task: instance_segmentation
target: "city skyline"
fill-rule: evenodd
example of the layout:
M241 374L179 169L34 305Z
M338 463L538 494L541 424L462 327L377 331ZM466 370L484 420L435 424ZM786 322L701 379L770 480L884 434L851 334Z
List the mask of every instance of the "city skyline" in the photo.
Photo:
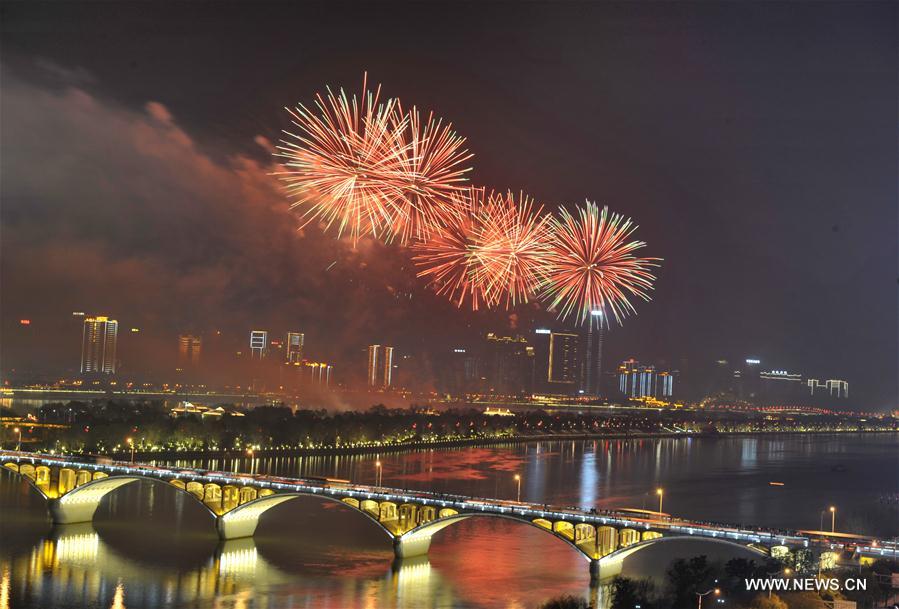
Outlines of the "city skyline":
M416 283L407 251L370 242L331 241L312 226L298 234L283 194L271 176L271 148L285 124L280 107L309 101L325 82L356 90L365 69L392 95L401 95L452 119L476 157L475 179L502 187L522 187L550 207L596 199L635 218L653 253L664 258L653 300L603 338L611 362L634 355L649 361L689 359L690 363L753 353L786 369L818 370L823 378L849 378L861 407L888 410L897 404L896 343L894 142L880 127L893 111L883 100L895 94L889 51L895 44L877 8L795 7L764 11L748 5L717 9L592 7L583 50L553 44L565 69L536 63L531 73L516 67L521 55L491 48L492 33L501 31L526 53L539 58L547 49L525 34L546 24L539 6L509 17L493 6L482 9L474 26L466 7L446 13L447 24L471 28L472 43L460 52L478 57L476 71L463 74L448 67L460 59L404 23L371 8L361 11L385 30L386 54L359 62L365 32L347 38L348 53L339 58L318 56L315 49L334 35L330 12L304 16L311 28L304 37L264 35L266 47L282 56L317 58L249 69L243 58L256 58L262 34L244 34L238 43L222 46L212 30L201 34L211 44L185 57L156 38L142 46L116 31L101 11L16 6L3 30L4 148L17 148L3 163L3 271L0 361L4 370L44 365L55 371L70 368L73 329L65 317L71 310L105 311L139 329L152 363L162 365L179 333L207 335L219 328L305 328L307 342L322 345L325 362L351 358L359 346L386 339L409 354L448 353L457 338L544 326L555 316L528 304L507 312L462 312ZM191 6L143 14L163 31L196 16ZM70 44L99 29L113 37L121 58L111 61L98 44ZM422 50L419 60L399 52L390 33L406 30ZM848 73L871 95L860 98L831 83ZM223 95L235 82L256 88L251 100ZM52 35L25 27L30 20L66 25ZM527 104L510 104L512 81L526 85ZM607 58L617 49L632 54L627 70ZM685 22L706 35L700 41L677 33ZM105 187L88 178L98 165L107 168ZM222 23L238 23L237 9L222 9ZM758 26L775 34L763 40L751 34ZM539 40L563 40L551 27ZM674 70L659 57L682 57ZM813 25L840 22L835 33ZM219 74L202 68L211 62L224 66ZM436 67L421 79L421 61ZM557 112L563 92L570 111ZM508 105L498 122L495 108Z

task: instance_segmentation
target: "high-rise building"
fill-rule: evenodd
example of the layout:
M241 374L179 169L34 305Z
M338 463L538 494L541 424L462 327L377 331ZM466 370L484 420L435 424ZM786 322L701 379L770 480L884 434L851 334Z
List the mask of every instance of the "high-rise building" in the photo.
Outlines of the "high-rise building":
M760 372L759 378L760 382L760 397L767 401L779 401L786 400L790 401L802 397L802 374L789 373L787 370L773 370Z
M504 395L527 395L532 392L533 384L535 352L524 337L503 337L489 332L486 336L486 342L483 360L486 376L487 385L486 390L492 393Z
M264 330L253 330L250 334L250 354L252 359L263 359L267 353L268 343L268 332Z
M583 392L587 395L598 397L602 394L602 350L604 334L604 316L602 310L593 310L589 322L584 361L584 369L582 386Z
M81 357L81 374L114 374L116 369L116 354L118 321L102 316L84 318Z
M670 399L674 396L674 379L676 372L660 371L653 366L640 365L638 361L632 358L622 362L618 369L619 391L622 396L631 399L649 398Z
M577 393L580 387L581 374L580 357L580 336L572 332L556 331L542 328L534 331L535 371L535 391L559 395L573 395Z
M286 363L296 363L302 361L304 348L304 334L297 332L288 332L287 334L285 343L286 347Z
M811 396L841 399L847 399L849 396L848 381L832 379L823 382L817 379L808 379L806 383Z
M368 347L368 370L367 379L369 388L387 389L391 387L392 383L393 355L393 346L388 346L375 344Z
M179 368L185 369L189 367L196 368L199 364L202 346L202 341L201 337L193 335L180 335L178 339L178 360Z

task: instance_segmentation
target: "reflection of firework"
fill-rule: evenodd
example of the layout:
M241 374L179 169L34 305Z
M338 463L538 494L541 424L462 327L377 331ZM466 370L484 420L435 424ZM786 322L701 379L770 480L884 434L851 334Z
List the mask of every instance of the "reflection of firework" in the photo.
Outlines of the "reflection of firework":
M596 204L587 202L586 206L578 209L578 215L574 216L562 207L559 217L551 220L550 252L546 259L546 277L541 294L558 313L561 320L571 317L581 324L587 320L593 310L610 310L620 325L624 316L636 312L628 297L636 296L647 301L655 278L650 269L658 266L658 258L637 258L632 253L646 245L641 241L626 241L638 226L617 213L610 214L605 206L601 211Z
M549 215L542 214L542 206L534 208L533 200L521 193L517 202L513 193L509 192L504 196L499 194L491 195L487 204L479 211L479 255L485 271L486 290L491 304L501 304L506 308L527 301L540 282L544 258L548 252L547 240Z
M486 296L486 276L479 252L480 248L479 235L480 224L478 211L485 205L485 191L479 188L471 188L451 196L454 204L443 226L435 228L427 240L415 243L412 247L414 254L413 260L420 269L417 276L427 278L437 294L445 295L460 308L466 300L470 302L472 309L477 310L481 304L490 304Z
M404 244L414 240L427 239L433 228L446 225L453 213L453 201L450 196L463 190L461 183L466 181L464 174L471 169L459 165L473 156L462 148L465 139L452 132L452 124L445 124L431 114L424 123L415 107L406 115L398 102L394 114L394 125L399 127L400 138L398 144L403 153L398 156L399 163L389 176L390 182L398 187L399 195L392 203L389 230Z
M283 158L283 170L276 173L285 184L289 195L295 200L293 207L306 207L302 216L306 224L319 219L329 228L336 224L338 236L346 233L355 241L362 236L383 234L392 217L391 204L400 194L400 186L390 180L390 176L402 170L407 146L402 140L402 133L406 126L406 120L395 120L395 103L392 99L382 104L378 101L380 90L368 91L364 80L362 99L347 96L343 89L336 93L328 89L327 96L317 95L314 109L299 104L294 110L287 109L299 133L284 132L289 139L282 139L276 154Z

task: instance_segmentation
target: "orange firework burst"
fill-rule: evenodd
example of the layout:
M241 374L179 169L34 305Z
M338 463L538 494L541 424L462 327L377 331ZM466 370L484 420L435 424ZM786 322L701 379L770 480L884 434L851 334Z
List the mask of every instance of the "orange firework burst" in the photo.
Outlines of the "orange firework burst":
M348 234L355 242L361 236L387 234L387 228L393 217L392 204L403 193L389 177L403 170L408 148L402 135L407 126L405 119L396 120L394 99L379 104L380 86L373 92L368 90L365 78L361 98L349 97L342 88L337 94L328 88L325 97L318 93L313 109L300 104L294 109L287 109L298 132L284 132L288 139L281 139L276 155L282 158L283 171L276 173L285 184L289 196L294 199L292 207L304 207L303 226L315 220L322 221L328 229L336 225L337 235Z
M542 214L542 207L535 207L531 199L522 194L517 198L511 193L486 195L483 188L470 188L461 196L453 196L453 213L444 225L436 227L428 240L413 245L415 262L421 269L417 276L428 277L437 294L445 294L460 307L468 300L475 311L481 306L493 307L501 305L506 308L527 301L541 281L542 258L548 253L547 243L548 217Z
M578 324L583 324L594 310L610 310L620 325L628 314L636 312L629 298L635 296L647 301L655 279L650 269L659 266L659 258L638 258L632 253L646 245L643 241L627 241L637 226L619 214L609 214L607 206L600 209L595 203L587 202L586 206L579 208L576 217L562 207L560 217L551 219L550 253L546 257L545 271L546 275L540 295L549 302L551 308L557 309L560 320L572 317Z
M455 203L452 196L464 190L465 174L472 168L460 166L473 156L463 148L465 138L458 136L452 129L452 123L446 124L431 113L424 123L416 107L406 114L398 102L394 114L394 125L400 132L399 148L403 151L399 156L399 163L387 178L400 194L392 203L389 230L404 244L414 240L427 239L435 228L447 225L453 216Z
M459 307L469 300L473 310L477 310L481 304L489 305L485 270L480 257L480 220L478 211L486 204L485 189L472 187L451 196L453 202L452 211L443 225L435 228L428 239L413 244L413 261L420 269L417 276L426 278L437 294L445 295Z
M486 291L492 304L501 304L506 308L527 301L541 282L543 261L548 252L547 238L550 217L542 212L542 206L535 207L532 199L519 192L518 201L510 191L505 195L491 194L488 202L479 212L479 257L484 269Z

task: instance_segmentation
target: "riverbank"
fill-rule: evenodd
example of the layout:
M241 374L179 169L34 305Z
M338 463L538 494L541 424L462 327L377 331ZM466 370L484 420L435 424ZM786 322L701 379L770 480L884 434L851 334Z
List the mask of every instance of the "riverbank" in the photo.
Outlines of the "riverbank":
M638 440L676 438L714 438L756 436L760 437L771 436L783 437L816 435L897 434L899 430L835 430L802 432L793 430L781 431L769 431L701 432L620 433L608 434L554 434L524 435L394 443L377 445L332 446L322 447L281 447L253 449L251 453L246 450L229 449L223 450L184 450L134 451L134 459L140 461L163 461L187 459L230 459L252 456L256 458L318 456L343 456L408 452L432 449L511 445L534 442L560 441L619 440ZM132 455L130 451L118 451L103 455L119 460L130 460Z

